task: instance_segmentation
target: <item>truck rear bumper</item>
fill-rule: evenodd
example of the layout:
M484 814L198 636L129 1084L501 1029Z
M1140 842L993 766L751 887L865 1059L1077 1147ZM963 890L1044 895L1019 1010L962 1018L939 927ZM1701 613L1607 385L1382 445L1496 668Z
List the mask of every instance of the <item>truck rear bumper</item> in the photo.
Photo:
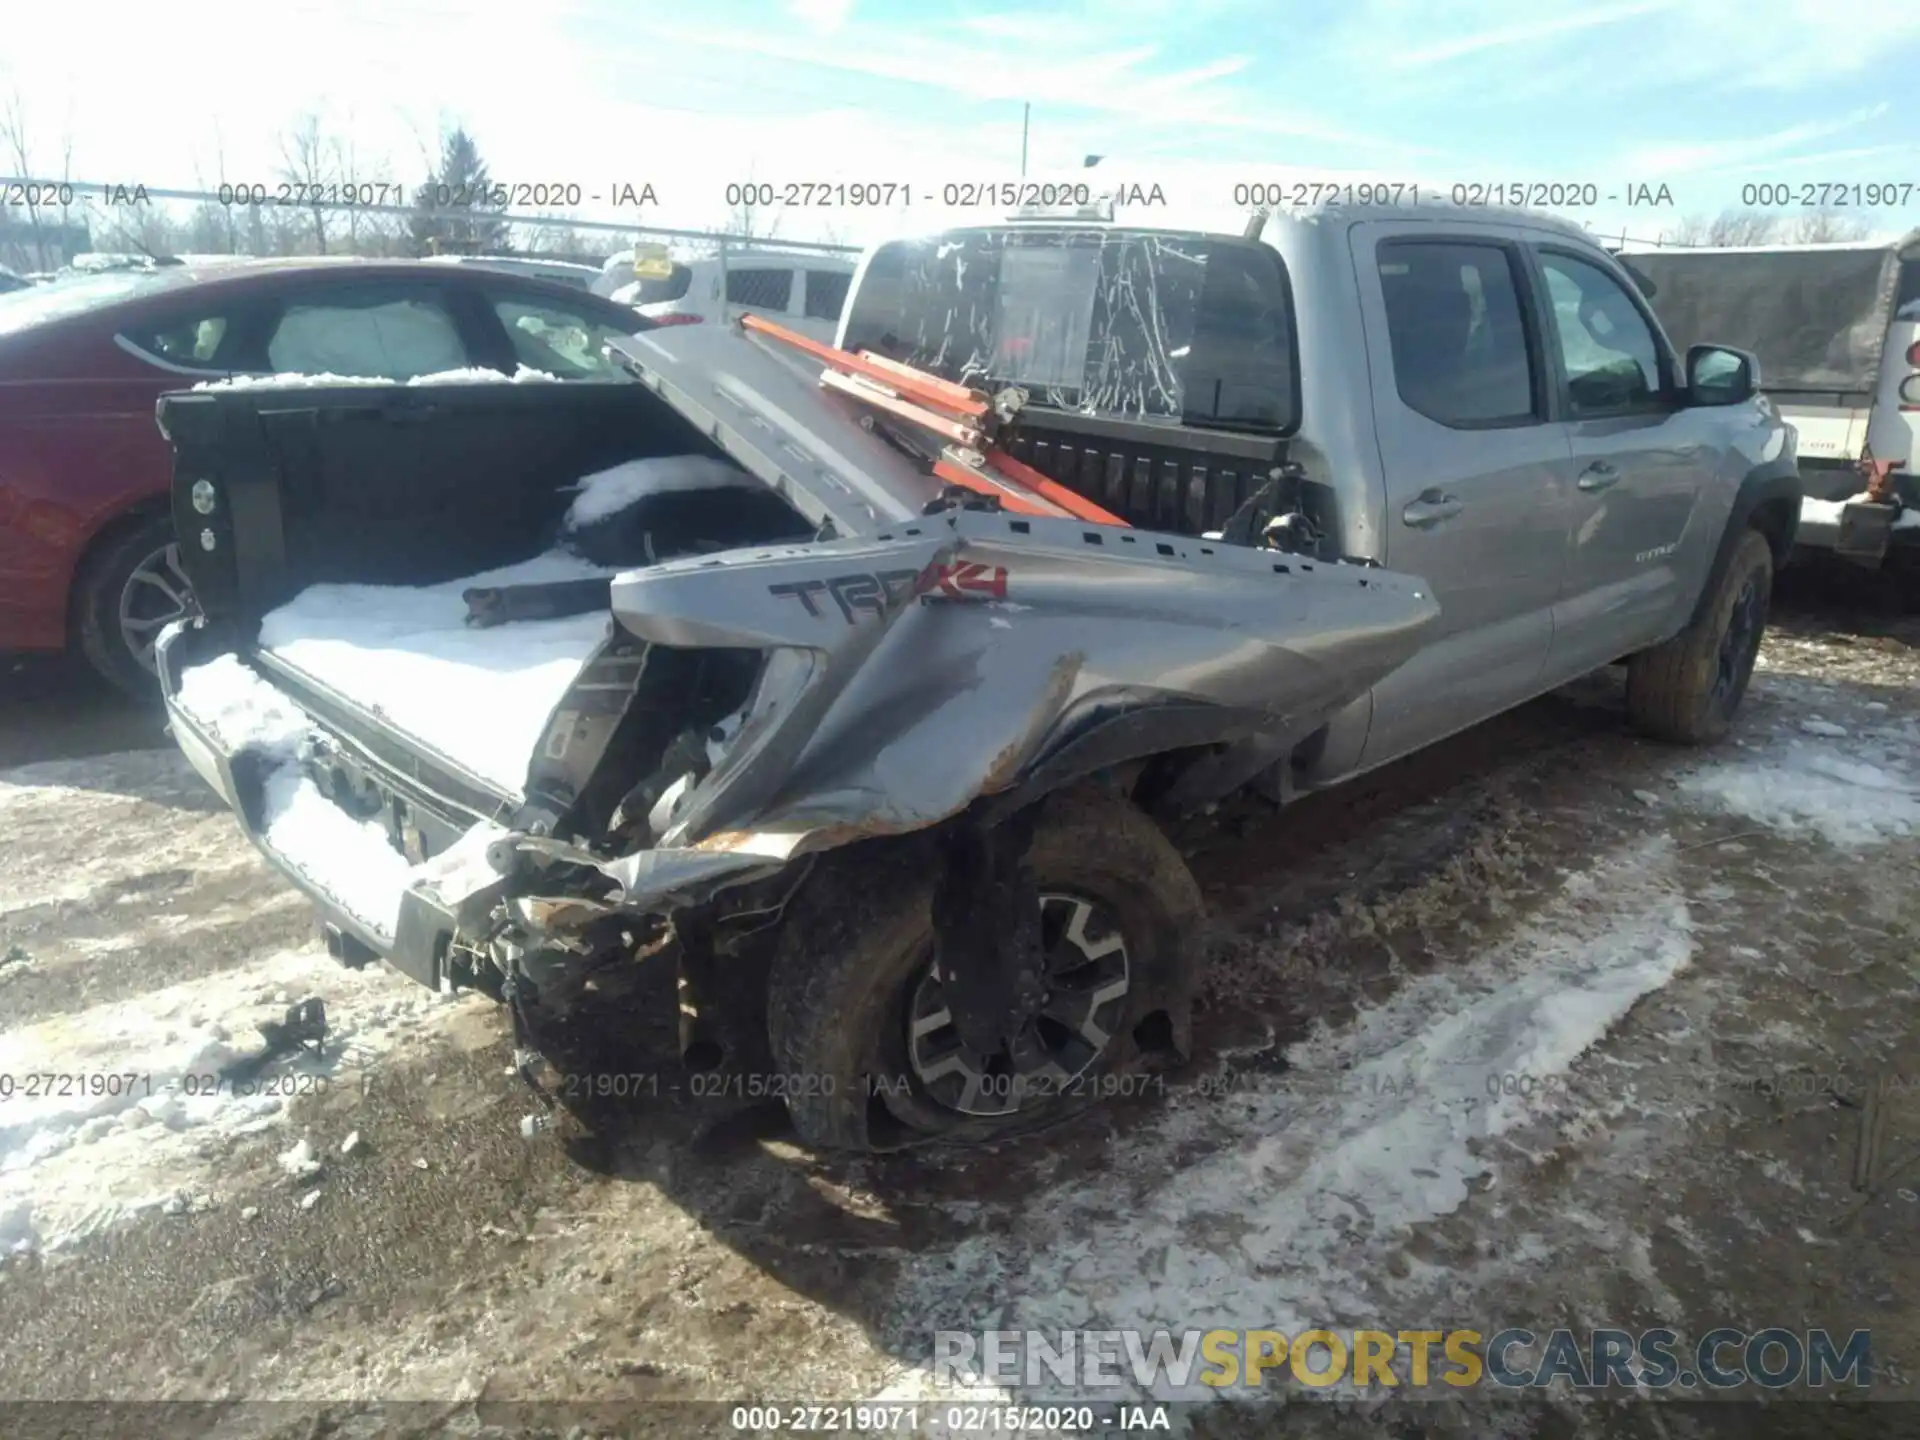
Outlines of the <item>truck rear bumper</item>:
M492 863L491 856L570 849L482 820L461 831L440 823L434 854L422 860L404 852L382 829L381 805L404 807L420 798L368 758L347 753L326 725L260 673L243 666L238 676L258 715L278 711L280 727L233 726L182 703L183 677L211 663L241 667L241 661L212 637L176 625L163 634L157 647L161 686L173 737L189 763L228 805L247 837L273 867L313 902L326 924L329 951L350 964L377 958L430 988L442 989L452 973L448 958L457 936L472 945L489 934L497 903L520 895ZM658 913L736 881L776 871L788 861L780 837L738 837L730 848L654 848L611 861L581 853L577 858L618 882L625 909ZM310 779L316 745L322 750L318 769L352 768L355 810L340 804ZM359 880L370 873L384 881L370 892ZM288 810L299 809L299 826L288 827ZM416 809L422 833L430 829L425 812Z
M1813 471L1806 476L1810 493L1802 504L1795 542L1798 549L1830 552L1843 559L1871 568L1881 565L1890 552L1920 549L1920 477L1898 472L1892 477L1900 505L1853 500L1865 483L1851 470L1837 473L1823 486L1815 483ZM1822 489L1835 492L1825 496Z
M315 869L277 840L273 792L283 791L300 762L290 745L231 745L208 719L180 703L181 641L193 633L177 627L163 635L156 650L170 732L190 765L227 804L249 840L272 866L315 905L327 927L329 950L351 964L377 956L400 972L432 988L441 988L449 944L472 905L502 888L505 882L484 863L487 845L508 833L497 826L478 825L448 850L407 870L406 883L394 893L392 920L363 913L343 899ZM336 831L367 851L358 857L342 856L342 863L397 872L409 863L362 820L337 806Z

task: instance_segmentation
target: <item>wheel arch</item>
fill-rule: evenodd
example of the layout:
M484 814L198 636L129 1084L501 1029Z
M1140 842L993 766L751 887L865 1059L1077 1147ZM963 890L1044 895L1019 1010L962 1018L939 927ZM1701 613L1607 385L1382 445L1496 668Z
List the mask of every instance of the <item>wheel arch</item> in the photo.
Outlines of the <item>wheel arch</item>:
M1749 529L1757 530L1767 539L1776 571L1784 565L1796 537L1803 488L1797 467L1791 460L1777 460L1754 467L1741 481L1713 559L1688 619L1689 626L1700 623L1712 607L1713 601L1742 535Z

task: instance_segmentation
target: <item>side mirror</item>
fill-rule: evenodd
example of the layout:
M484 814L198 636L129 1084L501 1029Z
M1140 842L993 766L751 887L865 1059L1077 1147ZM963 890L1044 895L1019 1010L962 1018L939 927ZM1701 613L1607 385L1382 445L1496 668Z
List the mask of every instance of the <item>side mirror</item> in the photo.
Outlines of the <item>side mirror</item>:
M1686 358L1688 403L1699 406L1722 406L1739 404L1753 398L1760 390L1760 367L1757 357L1748 352L1728 347L1700 344L1689 347Z

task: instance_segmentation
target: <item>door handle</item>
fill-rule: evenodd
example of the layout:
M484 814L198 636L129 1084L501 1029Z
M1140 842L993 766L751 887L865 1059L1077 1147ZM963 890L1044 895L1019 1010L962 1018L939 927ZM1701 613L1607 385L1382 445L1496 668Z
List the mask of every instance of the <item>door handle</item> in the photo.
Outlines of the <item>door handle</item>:
M1579 490L1590 493L1602 491L1610 487L1620 479L1620 475L1614 466L1605 461L1595 461L1588 466L1577 479L1576 485Z
M1403 523L1413 528L1428 529L1460 514L1464 507L1456 497L1434 490L1429 490L1403 508L1402 515Z

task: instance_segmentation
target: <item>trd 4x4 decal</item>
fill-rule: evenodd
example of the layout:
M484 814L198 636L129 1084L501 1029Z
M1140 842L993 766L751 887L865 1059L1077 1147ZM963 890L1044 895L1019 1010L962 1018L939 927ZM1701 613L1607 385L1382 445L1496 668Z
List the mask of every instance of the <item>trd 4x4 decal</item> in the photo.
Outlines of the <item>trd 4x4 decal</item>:
M1006 600L1008 572L1005 567L969 562L930 565L920 576L916 585L916 593L942 599Z
M928 600L982 601L1007 598L1007 568L971 562L929 565L924 571L896 570L875 573L859 572L818 581L785 582L768 587L772 596L796 599L811 616L826 614L819 597L829 596L846 622L853 625L862 612L880 616L897 603L915 596Z

